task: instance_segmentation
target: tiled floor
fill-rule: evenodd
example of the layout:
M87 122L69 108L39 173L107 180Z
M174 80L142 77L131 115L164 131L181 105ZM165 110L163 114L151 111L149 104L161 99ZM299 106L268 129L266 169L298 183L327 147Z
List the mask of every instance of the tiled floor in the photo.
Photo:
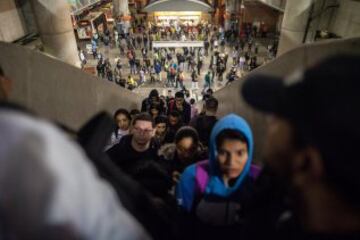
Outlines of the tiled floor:
M126 56L121 56L118 48L113 44L110 48L106 48L101 42L99 45L98 52L103 54L104 58L109 58L111 64L114 68L116 59L120 58L123 66L123 76L128 76L130 72L130 68ZM191 81L190 72L185 71L185 80L184 84L187 89L191 90L191 96L198 100L201 96L201 91L203 87L204 81L204 77L209 67L211 53L205 59L201 74L198 78L199 80L199 89L195 90L191 89ZM163 70L162 75L163 82L150 83L148 73L146 76L146 82L135 89L133 91L143 96L147 96L150 91L155 88L161 93L166 94L168 88L164 86L166 78L166 74ZM259 43L258 64L263 64L264 60L267 56L267 51L266 47L271 40L272 39L258 39L255 41ZM232 62L231 54L233 47L226 45L224 52L228 52L229 56L227 66L227 70L224 76L224 81L221 83L216 81L216 77L215 79L214 90L218 90L225 86L226 81L225 77L228 71L231 70ZM88 54L87 57L88 61L85 67L96 67L97 63L97 60L93 58L92 54ZM86 48L86 44L90 44L90 41L83 41L78 43L82 50ZM136 55L142 60L141 56L140 48L136 50ZM243 76L246 72L238 70L238 76ZM139 80L139 75L137 74L133 76L135 80ZM152 57L152 53L150 50L148 56ZM114 87L119 87L115 84L114 82ZM105 78L104 81L108 81ZM178 50L182 51L181 49Z

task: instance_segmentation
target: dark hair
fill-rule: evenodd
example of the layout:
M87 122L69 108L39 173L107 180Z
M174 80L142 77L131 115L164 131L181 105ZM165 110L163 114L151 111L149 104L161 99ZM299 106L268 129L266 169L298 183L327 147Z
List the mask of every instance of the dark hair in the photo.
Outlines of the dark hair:
M155 119L155 125L162 123L168 124L168 120L167 116L161 115L159 117L158 115Z
M219 149L221 147L225 140L237 140L247 144L248 147L248 141L245 135L241 132L237 130L233 129L224 129L217 135L216 140L216 147Z
M184 93L181 91L179 91L175 93L175 98L184 98Z
M114 120L116 120L116 117L121 114L125 116L126 116L126 119L127 117L129 121L131 121L131 117L130 113L125 109L121 108L117 110L116 111L114 114Z
M210 98L206 99L205 105L207 110L217 111L218 107L218 101L217 99L213 97L208 97Z
M180 113L178 111L174 110L175 111L171 111L169 114L169 116L176 117L176 118L180 118Z
M195 99L193 98L190 99L190 104L194 104L195 103Z
M155 97L159 97L159 94L157 90L156 89L152 89L149 94L149 98Z
M137 121L146 121L151 122L153 127L155 127L155 123L151 115L147 113L141 112L143 113L140 113L134 116L132 123L133 127L135 125Z
M130 111L130 115L136 115L140 113L141 112L137 109L133 109Z
M4 76L4 72L1 66L0 67L0 76Z
M192 138L195 145L198 145L199 141L199 136L196 130L192 127L188 126L183 126L185 127L181 127L176 133L175 137L174 142L177 143L183 139L184 138L190 137Z

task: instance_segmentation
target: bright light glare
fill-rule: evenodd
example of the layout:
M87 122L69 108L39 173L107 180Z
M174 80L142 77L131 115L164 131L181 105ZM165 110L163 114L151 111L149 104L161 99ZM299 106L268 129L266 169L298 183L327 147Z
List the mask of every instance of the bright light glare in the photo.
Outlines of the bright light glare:
M164 12L154 12L154 15L157 16L201 16L201 12L197 11L184 11L176 12L166 11Z

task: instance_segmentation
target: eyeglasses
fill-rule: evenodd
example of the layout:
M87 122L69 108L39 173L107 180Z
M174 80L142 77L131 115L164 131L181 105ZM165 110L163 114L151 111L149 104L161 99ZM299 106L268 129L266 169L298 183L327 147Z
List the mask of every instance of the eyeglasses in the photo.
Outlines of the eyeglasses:
M150 135L153 131L153 129L142 129L134 127L133 130L134 131L138 133L141 133L145 135Z

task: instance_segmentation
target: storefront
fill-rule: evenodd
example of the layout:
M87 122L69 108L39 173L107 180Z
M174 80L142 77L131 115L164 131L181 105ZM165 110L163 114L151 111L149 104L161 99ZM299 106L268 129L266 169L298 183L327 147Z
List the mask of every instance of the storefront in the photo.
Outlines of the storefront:
M74 29L79 40L86 40L91 39L94 33L98 33L100 35L107 29L110 27L114 20L112 17L112 0L68 0L69 5L71 10L71 16L73 24Z
M189 11L179 12L172 12L169 11L165 12L154 12L153 15L155 22L154 22L156 25L165 27L173 25L196 25L200 23L202 19L202 13L200 12Z
M107 23L105 14L101 12L90 12L88 15L81 20L77 22L76 30L78 39L83 40L87 39L91 39L94 33L99 33L97 34L102 35L107 28Z
M165 27L170 26L182 25L193 26L197 25L203 21L209 21L209 15L208 13L212 11L212 7L203 1L199 0L152 0L148 5L144 7L143 11L149 13L149 20L153 22L156 25Z

